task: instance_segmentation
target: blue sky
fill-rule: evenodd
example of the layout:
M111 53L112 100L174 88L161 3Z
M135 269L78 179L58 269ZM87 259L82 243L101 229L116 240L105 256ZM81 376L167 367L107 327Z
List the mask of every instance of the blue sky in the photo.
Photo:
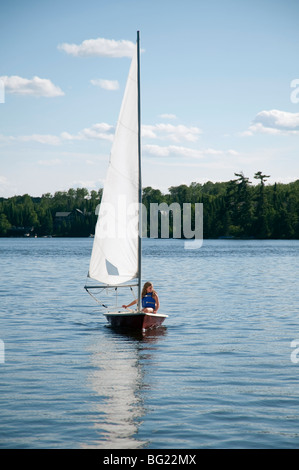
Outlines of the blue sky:
M26 193L35 196L84 186L91 190L103 187L115 125L117 120L130 63L130 52L136 40L136 31L140 30L143 53L141 58L143 186L151 186L166 192L170 186L209 181L227 181L234 178L234 173L241 171L254 182L253 175L259 170L271 176L268 183L293 181L299 178L299 4L296 0L183 0L81 0L11 0L0 3L0 47L1 55L0 78L0 198Z

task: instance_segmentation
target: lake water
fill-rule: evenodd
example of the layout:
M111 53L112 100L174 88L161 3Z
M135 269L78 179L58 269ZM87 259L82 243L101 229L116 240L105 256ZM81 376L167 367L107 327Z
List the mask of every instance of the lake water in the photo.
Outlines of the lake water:
M198 449L203 448L299 448L299 365L296 348L299 344L299 241L263 241L207 240L199 250L185 250L183 240L143 240L143 281L152 280L160 298L161 312L170 315L163 327L143 335L122 334L110 328L100 308L84 290L93 239L46 239L0 239L0 448Z

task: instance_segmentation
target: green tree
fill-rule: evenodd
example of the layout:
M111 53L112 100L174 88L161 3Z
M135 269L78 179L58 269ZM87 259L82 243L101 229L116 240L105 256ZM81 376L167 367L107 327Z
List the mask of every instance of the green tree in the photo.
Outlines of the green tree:
M11 228L11 225L7 218L7 216L3 213L1 213L0 216L0 236L4 236L7 235L7 234Z
M240 228L240 236L250 236L252 231L252 217L253 213L252 194L249 186L251 183L248 178L244 176L243 172L234 174L239 178L236 180L237 188L237 198L236 205L238 216L238 224Z
M271 176L267 175L263 175L261 171L255 173L254 178L260 180L260 184L258 186L258 191L256 205L256 212L254 228L255 235L259 238L268 238L270 234L269 223L269 210L268 203L265 192L265 181Z

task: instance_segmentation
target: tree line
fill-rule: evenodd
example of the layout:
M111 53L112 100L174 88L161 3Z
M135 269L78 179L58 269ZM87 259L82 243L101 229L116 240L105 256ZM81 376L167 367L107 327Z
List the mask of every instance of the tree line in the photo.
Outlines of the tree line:
M174 202L183 207L183 203L203 203L203 220L204 238L234 237L239 238L282 239L299 239L299 180L287 184L277 183L271 185L265 183L271 175L265 175L260 171L254 174L255 184L241 172L234 174L235 178L227 182L207 182L203 184L194 182L189 185L171 186L166 194L157 189L150 187L143 188L143 203L146 207L149 215L149 208L151 203L165 203L170 206ZM72 189L65 191L59 191L52 195L48 193L38 197L32 197L27 194L8 198L0 198L0 236L74 236L85 237L94 233L97 216L95 213L102 196L102 190L89 192L86 188Z

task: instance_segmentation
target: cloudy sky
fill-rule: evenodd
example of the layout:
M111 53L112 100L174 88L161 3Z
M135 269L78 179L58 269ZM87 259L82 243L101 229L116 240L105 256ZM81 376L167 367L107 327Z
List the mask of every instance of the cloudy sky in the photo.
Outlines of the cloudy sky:
M1 64L0 69L0 198L27 193L34 196L82 186L92 190L103 186L111 145L136 37L136 31L140 29L142 53L141 59L143 184L166 191L170 187L184 183L212 181L227 181L234 178L234 173L242 171L254 182L253 175L259 170L271 176L268 183L292 181L299 178L299 3L295 0L84 0L12 0L1 2L0 11L1 24L0 35Z

